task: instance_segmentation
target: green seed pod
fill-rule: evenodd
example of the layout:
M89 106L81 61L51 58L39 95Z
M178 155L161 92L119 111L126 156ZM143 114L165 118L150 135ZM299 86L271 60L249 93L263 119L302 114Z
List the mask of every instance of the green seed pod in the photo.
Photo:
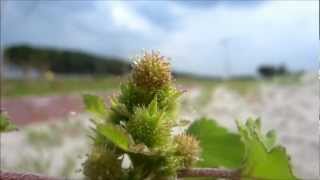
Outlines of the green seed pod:
M162 56L157 52L152 51L151 53L145 52L143 56L139 57L138 57L133 66L132 79L133 81L137 86L147 90L151 90L160 89L165 86L171 83L171 76L170 65L168 62L166 57Z
M84 162L83 167L83 172L86 178L86 179L93 180L97 180L116 179L120 179L123 174L122 175L121 165L121 161L117 159L116 155L113 152L106 148L101 146L97 146L93 148L93 149L87 160Z
M177 155L182 157L183 166L185 167L189 167L195 164L195 163L199 158L200 152L200 148L198 140L191 136L186 134L183 134L175 136L174 141L176 144L176 153Z
M143 143L149 147L153 148L153 147L165 145L169 141L170 135L170 130L169 125L164 112L158 110L157 98L155 98L148 107L140 107L135 109L133 118L128 121L127 127L129 132L137 143Z

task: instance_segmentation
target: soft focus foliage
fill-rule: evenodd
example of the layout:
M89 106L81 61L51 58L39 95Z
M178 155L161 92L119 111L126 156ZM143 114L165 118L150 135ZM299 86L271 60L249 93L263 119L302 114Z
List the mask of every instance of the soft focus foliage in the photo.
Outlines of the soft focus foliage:
M293 174L289 158L285 150L282 146L276 144L275 132L273 130L269 131L264 135L261 130L260 120L248 119L245 125L238 121L237 122L239 134L228 132L228 130L218 125L216 121L204 118L200 119L201 120L196 121L189 127L188 132L198 138L203 152L201 158L202 158L197 165L204 167L221 167L238 169L241 174L241 179L284 179L289 180L297 178Z
M17 130L16 126L10 122L7 116L2 113L0 115L0 133L5 132L7 132Z
M257 179L282 179L291 180L296 179L292 171L292 168L290 162L290 158L287 154L285 148L281 146L276 144L274 131L269 131L266 135L262 134L261 129L260 120L248 119L245 125L238 121L237 122L240 136L245 146L245 151L244 160L241 173L243 177L248 177L243 179L251 179L250 177L253 177Z
M201 160L198 162L198 166L203 167L218 167L222 166L228 168L239 168L242 162L244 151L244 146L240 139L240 136L237 134L229 132L226 128L222 127L213 119L201 118L193 123L189 128L187 132L191 134L200 140L200 144L202 148Z

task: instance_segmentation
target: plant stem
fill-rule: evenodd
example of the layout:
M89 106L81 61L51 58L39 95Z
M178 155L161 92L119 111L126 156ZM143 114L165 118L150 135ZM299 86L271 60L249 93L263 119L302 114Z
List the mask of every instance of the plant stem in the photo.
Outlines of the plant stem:
M38 174L24 173L8 172L4 172L0 171L0 179L7 180L57 180L62 178L58 178L43 176Z
M239 180L240 178L240 174L238 170L232 170L217 168L191 168L187 169L182 169L178 170L178 178L189 177L212 177L225 178L235 180ZM0 179L13 180L58 180L62 178L49 177L36 174L26 173L6 172L1 172L0 170Z
M187 177L211 177L226 178L236 180L240 179L240 172L237 170L232 170L217 168L190 168L188 169L184 169L178 170L178 178Z

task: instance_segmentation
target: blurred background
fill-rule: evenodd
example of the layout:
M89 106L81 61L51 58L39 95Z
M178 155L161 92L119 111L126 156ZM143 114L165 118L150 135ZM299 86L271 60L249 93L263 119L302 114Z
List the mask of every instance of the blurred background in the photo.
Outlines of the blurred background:
M187 90L182 99L181 119L192 121L202 116L212 117L231 129L236 130L234 119L238 118L244 120L249 117L261 117L264 128L277 130L279 140L287 149L291 155L296 174L306 179L314 179L319 177L318 152L318 89L317 78L319 47L318 35L319 31L319 2L315 0L303 1L282 1L252 0L248 1L226 0L180 1L84 1L1 0L1 107L18 127L19 131L1 135L1 164L4 169L24 172L26 171L62 177L81 177L81 166L90 142L87 137L89 124L88 115L84 112L81 96L84 92L104 96L107 104L109 96L117 91L121 81L125 81L131 68L132 59L146 50L159 50L162 55L169 57L178 88Z

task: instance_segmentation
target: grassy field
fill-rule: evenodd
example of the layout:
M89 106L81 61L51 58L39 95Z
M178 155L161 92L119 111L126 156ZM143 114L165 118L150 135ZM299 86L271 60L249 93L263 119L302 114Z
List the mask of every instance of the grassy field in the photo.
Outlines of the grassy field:
M41 96L54 95L67 94L87 92L89 91L96 92L100 92L113 90L118 88L121 82L125 81L125 77L106 76L108 77L93 77L71 78L62 78L51 80L40 79L30 80L2 80L2 96L9 98L13 97L32 96ZM298 77L280 77L269 80L241 79L219 80L211 79L189 78L180 78L176 79L176 84L180 87L191 87L196 86L202 88L202 93L203 97L199 99L205 103L209 96L211 91L220 86L223 86L242 95L246 95L249 93L254 92L260 83L269 83L290 84L298 82Z
M313 82L305 83L291 77L279 77L272 80L235 79L226 81L204 79L180 78L176 83L180 88L185 88L189 91L182 97L182 102L186 102L181 109L181 119L194 120L204 116L215 118L222 127L234 128L234 117L242 117L242 113L262 116L263 123L277 130L280 139L285 140L288 150L292 155L297 174L303 177L315 177L316 169L317 138L311 134L316 134L317 129L313 120L317 110L315 103L317 92L317 85ZM76 114L62 120L49 123L42 123L21 127L19 131L5 134L3 138L8 139L2 147L1 152L7 152L4 156L4 168L14 171L24 171L68 178L81 179L82 175L79 170L87 152L91 141L87 136L89 128L89 117L85 114ZM7 97L14 97L34 95L46 95L72 93L77 94L82 91L103 91L116 90L123 78L104 77L91 79L87 78L46 81L5 81L5 86L1 86L8 91L11 87L11 92L6 94ZM211 141L214 137L208 136L209 126L205 124L200 126L195 126L192 131L200 134L202 139L201 146L211 149L217 149ZM209 152L203 151L202 158L207 160L198 164L204 167L221 159L209 157ZM260 92L261 100L256 104L249 98L255 91ZM223 151L233 151L235 148L230 148L229 143L221 143ZM233 131L230 131L229 142L234 141ZM227 165L231 167L238 165L226 160ZM215 135L220 136L222 130L215 129ZM192 180L204 180L207 178L185 178ZM26 153L18 153L22 147ZM302 163L307 161L311 162L306 165ZM293 90L291 85L297 86ZM278 98L273 98L276 93ZM237 157L240 162L242 157ZM306 149L310 151L306 154Z
M5 80L2 82L3 86L2 92L2 96L7 97L35 96L57 95L61 94L80 93L86 91L107 91L116 88L120 85L121 79L120 77L105 77L103 78L84 78L62 79L57 79L48 81L43 79L35 80Z

